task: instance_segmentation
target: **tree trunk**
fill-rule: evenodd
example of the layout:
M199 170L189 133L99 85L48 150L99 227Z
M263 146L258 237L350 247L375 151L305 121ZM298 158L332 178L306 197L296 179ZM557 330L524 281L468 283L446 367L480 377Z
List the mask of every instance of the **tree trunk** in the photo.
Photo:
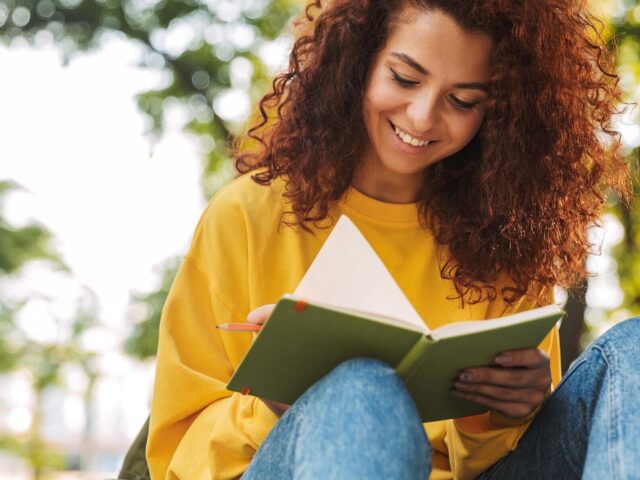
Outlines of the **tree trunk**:
M43 444L41 436L41 430L43 410L42 404L43 400L43 389L36 386L34 394L35 394L35 402L32 417L32 422L30 431L29 448L29 460L31 464L33 480L41 480L44 472L42 458L43 460Z
M586 309L585 296L587 285L586 278L579 286L569 291L567 303L565 307L566 315L561 324L560 331L561 357L562 371L563 375L567 371L572 361L576 359L580 354L582 350L581 339L585 329L585 322L584 318Z
M82 443L80 449L80 467L81 471L90 471L93 465L93 461L95 446L95 409L94 394L96 382L98 378L97 375L88 374L89 379L87 388L84 394L83 399L86 420L82 436Z

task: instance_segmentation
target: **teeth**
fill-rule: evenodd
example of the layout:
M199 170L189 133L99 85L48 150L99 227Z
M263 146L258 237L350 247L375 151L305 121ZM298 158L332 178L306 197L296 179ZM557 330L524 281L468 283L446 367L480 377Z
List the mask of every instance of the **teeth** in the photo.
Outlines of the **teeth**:
M430 141L421 141L415 138L404 132L397 127L395 127L395 132L401 140L405 143L413 146L418 147L426 146Z

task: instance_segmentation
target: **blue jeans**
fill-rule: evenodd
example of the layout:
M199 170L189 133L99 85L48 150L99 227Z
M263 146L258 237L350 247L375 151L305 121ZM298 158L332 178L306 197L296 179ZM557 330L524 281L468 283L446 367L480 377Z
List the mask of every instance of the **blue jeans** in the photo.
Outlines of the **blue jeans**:
M266 479L427 479L430 471L431 448L412 400L392 368L385 363L369 359L356 359L344 363L309 389L281 418L258 451L244 475L243 480ZM540 411L515 450L481 475L481 480L534 479L640 479L640 317L619 323L598 339L576 360L559 385Z

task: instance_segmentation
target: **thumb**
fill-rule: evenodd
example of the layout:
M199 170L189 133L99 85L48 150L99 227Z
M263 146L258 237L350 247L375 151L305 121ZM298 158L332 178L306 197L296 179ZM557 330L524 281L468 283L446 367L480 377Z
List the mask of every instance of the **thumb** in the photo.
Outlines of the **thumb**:
M274 308L276 304L266 304L255 309L248 314L246 319L248 323L257 324L263 324L267 320Z

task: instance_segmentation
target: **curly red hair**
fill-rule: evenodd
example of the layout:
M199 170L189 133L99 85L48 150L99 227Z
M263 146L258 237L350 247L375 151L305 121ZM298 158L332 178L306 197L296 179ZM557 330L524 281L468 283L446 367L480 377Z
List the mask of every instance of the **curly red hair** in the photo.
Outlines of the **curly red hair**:
M489 99L482 127L464 149L426 169L419 200L420 220L450 252L448 261L441 267L442 277L452 280L462 301L474 303L497 297L494 285L504 273L511 281L499 292L508 303L516 300L529 291L545 286L571 286L586 276L585 259L592 247L587 238L588 227L597 221L605 205L605 195L610 188L625 198L629 191L629 172L620 152L620 138L610 124L622 99L617 76L613 71L611 57L598 30L600 23L585 10L585 1L565 0L332 0L324 10L318 0L305 9L302 32L293 45L288 70L274 78L273 90L259 101L260 121L246 133L263 146L258 152L236 151L235 166L240 173L261 169L252 176L260 185L282 176L286 182L286 194L298 225L325 220L333 203L339 200L348 188L368 140L364 128L362 105L369 66L406 6L421 11L439 10L453 17L465 30L486 32L493 40ZM318 8L317 19L311 12Z

